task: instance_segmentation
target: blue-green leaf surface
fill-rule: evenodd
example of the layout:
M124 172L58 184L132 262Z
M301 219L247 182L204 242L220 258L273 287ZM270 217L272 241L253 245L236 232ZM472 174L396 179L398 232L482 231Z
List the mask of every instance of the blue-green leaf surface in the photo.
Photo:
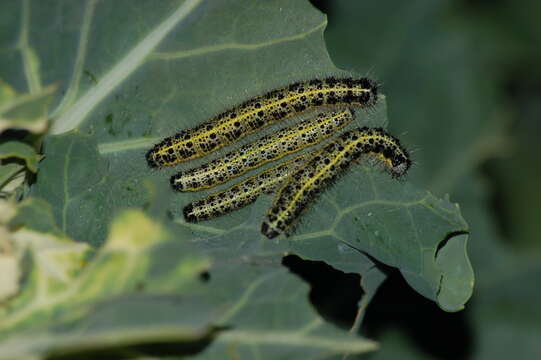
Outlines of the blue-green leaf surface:
M69 296L50 299L46 292L46 308L22 307L14 309L5 328L11 331L4 354L21 354L21 345L28 339L23 331L37 334L27 354L76 354L87 346L94 350L108 347L108 336L118 336L120 346L114 351L130 350L154 336L180 343L205 341L211 344L199 357L222 359L225 352L232 358L292 359L321 357L374 350L375 344L324 323L308 302L308 286L279 263L285 254L295 254L306 260L323 260L336 269L361 274L368 301L385 276L374 268L375 261L399 268L412 287L447 310L459 310L471 294L471 278L460 279L453 270L453 264L468 270L469 260L460 246L456 247L453 235L469 231L457 206L405 181L395 181L376 169L359 166L341 180L310 209L292 236L270 241L259 234L259 226L272 197L263 195L253 206L215 220L198 224L186 224L181 216L183 205L204 194L177 194L169 190L168 177L186 165L160 171L149 170L143 155L154 143L180 129L190 127L250 97L297 80L346 73L336 68L329 59L323 39L326 18L306 1L248 1L244 0L147 2L122 0L106 2L89 0L84 2L55 1L55 6L38 1L24 1L12 11L16 16L7 23L17 24L29 33L24 49L32 53L34 66L26 67L32 76L25 75L14 57L1 61L13 70L8 81L21 87L54 82L60 85L52 110L52 133L43 141L44 156L31 195L47 202L60 232L77 242L87 243L99 250L86 267ZM358 112L354 126L386 126L386 98L382 95L375 110ZM148 245L133 245L139 223L148 225ZM124 213L125 208L140 208L166 222L151 220L138 212ZM29 291L27 301L33 305L37 293ZM211 277L204 283L198 277L203 270ZM448 252L462 251L462 257L442 252L451 244ZM54 336L43 329L46 322L55 330ZM17 31L2 36L17 38ZM56 47L64 51L50 55ZM35 265L29 271L38 276ZM151 308L155 317L144 313Z

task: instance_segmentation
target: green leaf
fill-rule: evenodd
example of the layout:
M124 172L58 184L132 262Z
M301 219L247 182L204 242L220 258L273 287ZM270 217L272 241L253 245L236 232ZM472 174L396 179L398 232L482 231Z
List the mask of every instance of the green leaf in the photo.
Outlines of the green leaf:
M66 260L75 254L65 253L71 248L85 249L82 244L67 243L62 247L40 244L41 249L32 248L32 262L24 292L5 309L0 327L4 341L0 347L0 359L13 359L31 355L52 357L61 356L76 357L84 353L90 356L106 349L109 354L156 354L166 346L175 353L183 353L202 340L205 345L213 339L218 329L223 331L203 358L219 358L227 351L250 354L256 349L267 358L276 358L277 354L316 356L322 353L364 352L375 349L375 343L355 337L348 336L324 323L304 301L307 295L307 286L299 279L289 276L276 257L257 257L241 256L231 257L231 261L211 263L209 257L200 254L184 241L179 241L159 225L137 211L129 211L120 215L113 223L107 242L89 263L78 272L66 271L73 262L44 262L43 255L59 254L62 249ZM209 270L210 280L202 282L200 273ZM45 206L39 201L32 206ZM44 267L55 270L49 274ZM59 286L59 280L63 280L64 286ZM240 273L249 274L240 278Z
M333 264L332 259L327 259L323 250L331 244L344 244L369 254L387 265L397 267L410 285L421 294L437 302L444 309L450 311L460 310L471 295L473 287L473 275L469 261L463 247L461 252L453 246L456 242L450 240L443 244L442 241L453 234L467 232L468 226L462 217L457 205L451 203L446 199L438 199L431 194L408 183L400 183L390 178L385 174L368 169L355 172L342 181L324 197L304 219L304 223L298 230L303 233L289 239L292 250L298 253L321 257ZM458 277L454 267L466 268L471 271L462 271ZM321 254L313 255L314 251L320 250ZM448 293L456 293L453 298ZM446 254L447 258L442 258L442 254Z
M317 359L324 355L351 353L362 353L377 349L374 342L360 338L353 334L348 334L325 323L319 316L314 316L314 310L307 304L308 286L299 279L290 275L280 264L280 257L276 254L262 255L260 250L251 255L247 252L240 252L236 249L226 250L217 245L228 238L212 239L213 245L210 253L216 257L216 262L209 270L213 294L210 298L217 309L226 305L227 311L220 316L218 324L233 327L219 335L210 348L199 356L202 359L222 359L225 353L242 358L250 358L257 353L261 359ZM219 261L223 255L229 261ZM267 246L257 240L259 246ZM207 244L200 244L204 249ZM269 254L272 248L268 248Z
M452 311L457 310L457 304L465 304L471 295L474 284L474 276L472 268L466 253L467 235L458 235L450 238L445 246L441 248L437 256L436 262L442 270L443 275L441 279L442 285L438 294L438 300L443 308ZM466 279L470 280L470 284L463 280Z
M72 134L46 138L43 146L46 154L45 160L41 162L38 177L37 186L32 189L32 195L45 200L53 206L53 212L61 231L67 233L70 237L96 245L103 243L109 222L114 210L120 208L115 205L121 195L115 188L120 185L123 189L131 183L136 192L138 180L126 179L126 185L121 184L122 180L118 179L113 180L108 172L108 162L97 153L95 137L74 132ZM130 205L129 198L122 200L125 207Z
M436 301L439 293L460 292L455 302L447 300L443 308L453 311L460 309L472 293L473 276L456 279L455 283L441 280L447 273L446 268L436 263L437 246L450 234L467 231L468 227L462 218L457 207L445 200L438 200L428 193L408 184L394 181L385 174L365 170L355 171L337 184L304 218L304 224L297 231L296 235L284 241L291 251L307 259L324 260L345 272L352 269L341 265L341 255L328 249L347 245L366 252L388 265L398 267L413 287L422 294ZM43 161L40 177L49 173L64 174L59 181L65 186L58 187L59 179L50 177L39 183L34 194L58 205L53 207L63 229L76 238L98 245L102 242L97 238L88 239L87 235L91 228L94 235L99 235L108 215L125 206L142 205L146 202L147 193L140 178L122 171L118 175L113 172L106 174L107 162L98 153L91 137L75 134L52 137L44 144L49 150L47 159ZM185 224L188 229L203 229L203 238L215 234L228 234L231 243L237 239L252 239L261 237L259 230L261 218L269 204L267 198L263 197L255 206L211 222L193 225ZM175 215L178 222L183 223L180 211L188 196L180 195L172 198L171 205L166 205ZM464 253L462 258L457 257L457 266L470 266ZM71 216L84 217L82 221L70 221ZM261 215L248 217L241 215L248 213ZM160 174L153 174L159 183ZM194 237L188 232L185 236Z
M105 103L96 103L81 131L92 131L89 135L74 133L48 138L44 145L46 156L33 194L48 200L53 206L55 215L62 229L74 238L97 245L103 241L108 218L119 209L129 206L142 206L148 199L141 180L148 176L168 187L167 178L175 169L152 173L145 165L143 154L159 137L172 134L174 129L192 126L223 109L246 99L247 94L257 94L300 78L309 78L325 73L339 73L329 61L322 40L324 18L302 3L288 4L288 14L298 13L298 21L284 25L278 33L264 27L233 41L222 34L231 34L233 22L249 24L263 12L270 23L283 23L284 19L278 3L262 3L243 12L241 18L237 19L235 10L243 1L231 1L227 15L218 11L221 7L212 7L198 14L198 22L174 31L175 37L165 39L158 52L152 53L138 74L126 79L122 87L123 91ZM377 189L370 190L371 183L352 174L337 185L341 195L332 192L335 199L311 212L309 217L321 219L309 232L318 232L320 227L325 227L317 238L322 246L295 247L296 241L287 241L300 256L312 259L322 259L339 268L340 256L333 260L328 257L323 249L345 243L368 252L384 263L399 267L414 287L424 295L436 301L444 271L437 266L435 259L437 246L449 233L468 230L456 208L447 202L437 200L422 190L413 190L416 196L410 196L411 188L408 184L389 181L383 176L376 181ZM325 236L337 216L332 216L333 202L340 207L360 206L368 200L388 200L402 210L395 217L394 207L374 206L374 217L370 220L363 211L343 219L342 234L334 239ZM258 237L259 222L265 211L262 205L246 210L260 216L252 221L244 221L243 233L231 234L231 240ZM387 122L384 98L371 117L359 112L357 124L383 125ZM198 195L174 194L168 207L178 219L183 206ZM198 226L211 227L216 231L237 226L238 214ZM287 64L276 61L276 54L288 54ZM446 304L447 309L459 309L464 305L462 300L455 304ZM384 236L381 242L371 238L377 230ZM243 68L242 76L231 78L228 74L234 73ZM299 229L297 233L301 238L308 231ZM409 208L403 204L412 202L419 205ZM209 99L201 94L216 94ZM173 70L177 80L171 81ZM472 279L463 279L468 285ZM201 38L194 34L207 34ZM353 221L356 216L363 221ZM150 115L148 109L156 109Z
M144 157L146 150L161 138L197 124L250 97L299 79L348 74L331 64L322 36L327 20L306 1L266 1L226 0L217 2L183 1L148 2L128 0L101 2L89 0L54 8L39 1L25 1L16 13L24 20L30 14L41 14L20 25L29 36L23 41L27 73L14 72L29 89L38 88L41 79L58 82L62 86L55 99L53 134L45 138L43 148L45 156L31 194L50 203L58 232L48 236L66 236L100 249L74 282L51 298L48 287L37 287L41 271L34 261L19 304L2 322L9 336L0 349L6 358L27 355L74 356L106 349L114 354L153 354L148 341L176 344L212 343L199 357L221 359L226 354L243 358L281 359L316 358L374 350L375 344L335 328L321 320L308 303L308 286L280 264L282 256L293 253L304 259L321 260L342 271L360 274L365 295L360 304L365 307L385 277L373 264L378 261L398 267L413 287L449 310L460 309L469 295L471 279L455 279L447 261L437 262L438 245L453 234L469 230L456 206L408 183L395 181L371 168L359 167L329 190L307 214L293 237L270 241L259 234L260 223L272 198L263 195L253 206L209 222L187 225L182 218L182 207L202 194L172 194L168 184L169 176L180 169L148 170ZM371 112L358 111L354 126L385 126L387 121L385 96L381 96L377 107ZM167 228L136 211L122 212L127 208L146 208L154 216L167 214ZM31 31L57 23L53 37L49 31ZM206 269L211 279L203 283L198 275ZM45 290L45 307L34 294ZM457 290L460 296L441 298L437 297ZM108 229L115 214L120 214L108 234ZM56 56L49 52L57 47L64 50ZM455 257L462 267L468 257ZM16 69L6 58L0 64ZM119 345L106 342L113 334ZM159 190L146 186L158 183ZM443 249L455 242L448 240Z
M41 233L39 238L21 237L17 240L18 246L23 241L29 241L31 261L28 268L23 293L2 310L3 320L0 325L3 339L7 339L2 346L2 359L18 358L26 353L54 355L110 346L110 336L114 333L123 340L114 346L122 347L125 342L148 342L155 338L185 338L191 341L201 333L208 335L204 329L191 330L189 317L184 318L185 329L174 324L182 315L171 312L194 311L195 306L177 308L175 296L167 292L181 289L191 281L198 281L199 273L209 266L208 258L185 252L180 257L175 255L176 262L169 261L170 266L164 274L157 256L151 263L149 257L154 247L172 239L163 229L136 211L123 213L114 223L107 243L86 266L84 260L88 255L88 246L49 234ZM150 282L149 288L160 288L164 294L152 296L152 291L147 294L137 294L146 281ZM40 200L26 206L43 213L45 204ZM161 281L152 281L152 276L146 277L149 271L162 275ZM32 329L33 337L19 331ZM152 307L153 313L140 310ZM112 313L118 321L110 322ZM79 334L72 332L78 328L82 329ZM57 329L49 334L48 327ZM164 322L162 329L156 326ZM23 228L27 233L33 230Z
M7 224L12 230L16 230L22 228L36 232L55 235L57 237L63 237L64 235L57 226L55 219L52 213L52 207L47 202L42 199L36 198L28 198L17 204L13 214L8 219Z
M82 243L74 243L59 231L54 222L51 206L42 200L29 198L25 200L16 206L6 202L3 210L9 214L3 220L5 233L12 249L11 253L19 260L17 273L24 274L23 280L30 274L36 275L36 283L41 283L38 287L42 290L50 288L52 293L68 286L74 275L78 273L83 265L84 259L90 252L89 245ZM32 280L28 281L24 280L24 291L27 295L36 289L36 285ZM29 298L23 294L10 303L11 308L17 308L16 304L25 303ZM35 263L31 271L26 257L29 253ZM0 308L0 315L6 315L6 309Z
M2 187L11 180L12 180L14 176L24 170L24 166L17 164L11 163L9 164L1 165L0 168L0 187Z
M7 84L1 80L2 73L0 73L0 132L10 128L27 130L36 133L40 133L46 130L48 122L48 107L53 98L52 94L56 91L56 86L50 86L46 88L40 89L32 93L24 94L18 94Z
M24 143L15 141L10 141L0 144L0 159L6 159L15 157L24 160L28 169L33 172L37 172L37 166L41 156L35 152L35 150L30 146Z

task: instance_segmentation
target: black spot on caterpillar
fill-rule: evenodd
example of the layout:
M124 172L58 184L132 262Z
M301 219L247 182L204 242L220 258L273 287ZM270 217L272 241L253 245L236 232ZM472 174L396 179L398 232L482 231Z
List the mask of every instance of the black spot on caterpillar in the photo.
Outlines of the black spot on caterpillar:
M283 119L297 115L309 109L324 106L347 105L358 105L362 107L371 107L376 103L378 90L375 82L367 78L338 78L331 77L323 79L316 79L294 83L285 87L273 90L263 95L256 97L218 115L210 120L190 129L183 130L175 135L166 138L149 150L146 155L146 159L150 167L155 168L175 165L182 162L201 157L230 144L243 137Z
M313 119L308 119L289 127L282 129L275 133L264 136L257 140L247 144L236 150L231 151L224 156L196 168L180 172L172 177L170 182L174 190L183 192L204 190L226 182L264 164L281 158L289 154L296 152L320 142L320 141L333 135L336 131L349 123L354 118L351 110L345 109L337 111L320 113Z
M263 193L269 194L275 191L278 186L310 157L310 154L304 154L291 160L284 162L251 177L222 191L211 194L204 198L192 202L185 207L183 211L186 221L193 223L211 219L231 212L246 206L254 202Z
M345 132L313 155L302 168L293 173L282 185L277 192L272 206L269 210L260 230L267 237L271 239L286 231L291 227L301 214L316 198L324 189L334 182L337 178L345 173L355 161L363 157L373 158L382 163L393 177L399 177L405 175L411 165L411 161L407 152L401 145L399 140L379 128L364 128Z

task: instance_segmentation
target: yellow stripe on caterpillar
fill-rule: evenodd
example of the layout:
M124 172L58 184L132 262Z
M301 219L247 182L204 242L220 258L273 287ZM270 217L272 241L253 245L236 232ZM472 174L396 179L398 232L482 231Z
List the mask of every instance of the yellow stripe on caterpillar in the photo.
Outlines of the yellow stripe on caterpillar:
M166 138L149 150L146 155L146 159L150 167L155 168L170 166L193 159L201 157L230 144L241 138L276 122L299 114L309 109L324 106L347 105L357 105L363 107L371 107L376 103L378 90L375 82L367 78L338 78L330 77L328 78L297 82L285 87L273 90L261 96L256 97L218 115L212 119L193 128L180 131L175 135Z
M204 198L192 202L185 207L183 213L187 222L193 223L206 220L221 216L246 206L254 202L260 195L264 193L268 194L274 192L278 186L311 156L307 153L288 161L284 162L251 177L222 191L211 194Z
M343 133L308 160L304 166L292 174L281 186L277 192L272 206L269 210L260 230L267 237L271 239L290 229L303 212L317 197L320 193L340 176L344 174L356 160L365 157L370 157L380 161L393 177L399 177L405 175L411 165L411 161L407 151L401 146L400 141L379 128L364 128L348 131Z
M336 131L349 123L353 118L353 112L349 109L343 109L338 111L318 113L314 119L308 119L289 127L282 129L275 133L264 136L259 139L210 162L189 170L180 172L172 177L170 182L174 190L183 192L192 191L198 191L213 187L226 182L264 164L281 158L289 154L296 152L313 145L333 135Z

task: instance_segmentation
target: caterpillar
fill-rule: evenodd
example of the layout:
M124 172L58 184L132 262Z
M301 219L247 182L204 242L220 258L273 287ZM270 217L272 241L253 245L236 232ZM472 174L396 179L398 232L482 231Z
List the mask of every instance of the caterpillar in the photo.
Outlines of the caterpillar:
M378 89L375 82L367 78L338 78L330 77L328 78L297 82L282 88L275 89L263 95L251 99L216 116L210 120L190 129L185 129L174 135L164 139L149 150L146 155L146 159L150 168L157 168L165 166L172 166L182 162L201 157L230 144L243 137L283 119L294 116L313 108L323 106L346 105L358 105L365 108L373 106L377 100Z
M313 202L320 192L334 182L339 176L344 174L355 161L362 157L367 156L381 162L394 178L405 175L411 165L411 161L407 151L401 146L400 141L379 128L368 128L364 127L345 132L314 155L306 164L291 175L280 187L261 227L261 231L267 238L271 239L288 230L300 216L303 211Z
M183 210L185 221L193 223L211 219L228 213L246 206L254 202L263 193L269 194L275 191L278 186L307 160L310 154L303 154L288 161L284 162L251 177L222 191L211 194L202 199L194 201L187 205Z
M329 137L339 129L348 124L353 118L353 112L349 108L331 112L321 112L313 119L308 119L289 127L282 129L275 133L264 136L257 140L230 152L224 156L196 168L181 172L171 177L170 182L174 190L183 192L203 190L226 182L268 162L279 159L291 153L301 150Z

